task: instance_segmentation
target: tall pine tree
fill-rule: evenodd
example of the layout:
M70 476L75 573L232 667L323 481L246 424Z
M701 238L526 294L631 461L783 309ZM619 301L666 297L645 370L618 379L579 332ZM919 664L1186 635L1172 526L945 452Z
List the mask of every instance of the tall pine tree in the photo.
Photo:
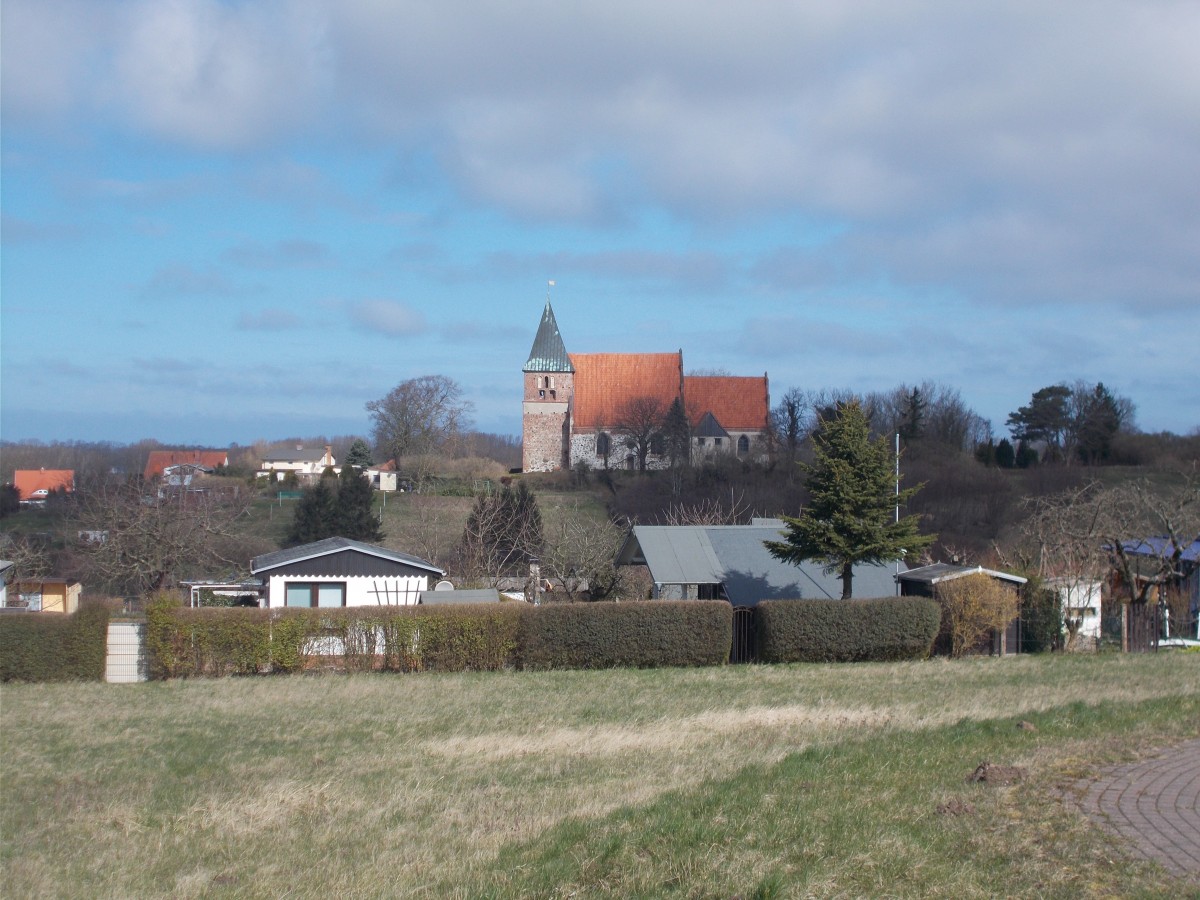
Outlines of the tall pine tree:
M337 492L335 530L337 535L349 539L368 542L376 542L383 539L384 533L373 509L373 497L374 489L367 475L350 466L344 466Z
M797 518L784 517L786 532L784 540L765 542L773 557L796 564L812 561L824 565L826 573L840 571L843 599L852 598L853 568L857 563L883 564L928 547L936 536L919 534L916 515L894 522L894 510L919 490L919 486L895 493L892 455L885 436L872 442L867 418L857 400L839 405L832 416L824 419L814 439L814 461L800 466L806 474L811 501Z

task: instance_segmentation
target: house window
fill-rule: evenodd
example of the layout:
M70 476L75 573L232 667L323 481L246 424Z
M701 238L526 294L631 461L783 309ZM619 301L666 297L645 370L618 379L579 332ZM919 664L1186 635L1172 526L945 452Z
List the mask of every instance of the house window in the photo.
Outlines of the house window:
M737 450L738 454L744 454L748 453L749 447L749 441L747 436L743 434L738 438Z
M288 582L285 586L285 605L289 607L342 607L346 605L346 584L339 582Z

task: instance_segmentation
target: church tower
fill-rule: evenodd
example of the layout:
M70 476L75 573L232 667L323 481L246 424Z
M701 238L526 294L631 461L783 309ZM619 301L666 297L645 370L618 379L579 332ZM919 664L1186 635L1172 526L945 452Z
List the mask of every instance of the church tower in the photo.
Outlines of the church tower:
M575 369L566 351L550 304L548 300L527 361L524 366L523 433L523 472L552 471L569 467L571 401L573 396Z

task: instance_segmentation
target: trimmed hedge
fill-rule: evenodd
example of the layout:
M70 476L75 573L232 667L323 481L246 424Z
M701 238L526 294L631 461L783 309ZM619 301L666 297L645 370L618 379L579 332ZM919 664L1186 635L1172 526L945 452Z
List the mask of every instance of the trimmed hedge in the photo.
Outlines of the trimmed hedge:
M760 660L766 663L811 662L886 661L928 658L940 626L941 612L937 603L929 598L904 597L855 600L782 600L761 602L756 609Z
M728 660L732 636L732 608L725 601L655 601L627 603L557 603L533 608L523 620L518 654L522 668L539 669L722 665Z
M105 676L109 610L101 605L88 605L69 615L54 613L13 613L0 616L0 681L46 682L79 680L102 681Z
M170 599L154 602L147 608L147 645L153 678L238 675L329 668L351 671L494 670L515 666L514 654L523 607L519 604L491 606L441 607L360 607L331 610L321 609L185 608Z

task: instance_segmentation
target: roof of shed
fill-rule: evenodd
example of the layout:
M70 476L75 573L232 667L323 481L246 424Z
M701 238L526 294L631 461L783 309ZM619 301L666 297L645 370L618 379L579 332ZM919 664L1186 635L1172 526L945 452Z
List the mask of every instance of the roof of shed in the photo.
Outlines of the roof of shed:
M561 337L551 305L548 300L527 361L523 368L523 372L575 372Z
M643 559L655 582L661 584L723 584L726 595L734 606L750 606L767 599L839 599L843 590L836 572L826 574L820 565L810 564L799 566L773 558L765 546L766 541L780 540L782 533L780 523L767 525L715 526L635 526L618 555L618 564L636 564ZM854 591L860 597L894 596L895 592L893 569L886 566L859 565L854 567Z
M1122 546L1126 553L1139 556L1164 558L1169 557L1174 553L1175 547L1174 543L1166 536L1158 536L1138 540L1122 542ZM1185 561L1195 562L1200 561L1200 537L1183 548L1181 559Z
M341 552L348 550L423 569L441 575L444 571L430 562L408 554L361 542L339 537L332 537L315 542L254 557L251 562L251 572L255 574L285 565Z
M682 377L682 351L671 353L647 354L572 354L570 358L575 368L573 422L579 428L599 428L619 426L627 404L635 400L650 399L660 402L664 414L679 395Z
M974 574L985 574L998 579L1022 585L1027 582L1026 578L997 570L987 569L981 566L971 567L945 563L937 563L904 571L897 576L899 581L927 583L932 585Z

